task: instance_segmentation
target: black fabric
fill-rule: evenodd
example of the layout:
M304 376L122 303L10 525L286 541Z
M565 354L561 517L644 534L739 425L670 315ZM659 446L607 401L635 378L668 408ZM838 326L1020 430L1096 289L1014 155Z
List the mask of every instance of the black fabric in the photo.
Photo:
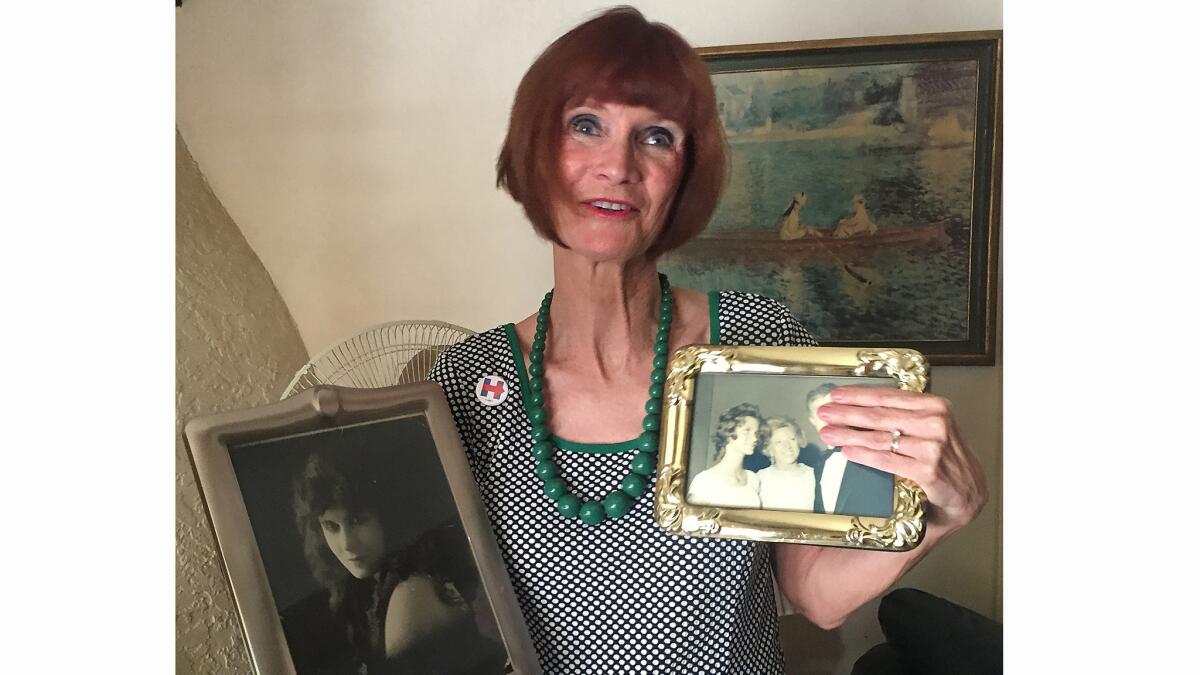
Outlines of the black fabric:
M869 650L855 662L850 675L911 675L911 673L902 663L900 654L887 643L882 643Z
M896 654L904 670L862 670L861 673L908 673L912 675L999 675L1002 671L1002 625L966 608L919 590L908 588L894 591L883 598L878 613L880 624L890 650ZM861 675L857 663L853 675Z

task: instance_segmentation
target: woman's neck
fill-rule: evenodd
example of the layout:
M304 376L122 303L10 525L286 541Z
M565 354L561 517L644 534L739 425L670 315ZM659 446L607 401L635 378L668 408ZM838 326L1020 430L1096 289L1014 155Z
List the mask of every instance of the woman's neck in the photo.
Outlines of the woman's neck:
M744 456L726 451L719 462L714 467L718 473L724 474L739 479L744 468Z
M550 311L549 352L553 354L592 355L602 368L619 368L631 359L641 359L649 352L657 330L661 295L659 279L653 261L643 258L621 263L596 263L556 246L554 258L554 297Z

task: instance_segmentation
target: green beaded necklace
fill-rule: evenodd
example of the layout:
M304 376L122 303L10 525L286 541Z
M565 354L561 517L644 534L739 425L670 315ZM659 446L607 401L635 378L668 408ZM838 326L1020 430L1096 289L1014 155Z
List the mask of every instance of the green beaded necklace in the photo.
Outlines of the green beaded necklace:
M536 462L535 473L542 481L544 494L555 502L558 513L568 519L577 517L587 525L597 525L607 518L616 519L626 514L633 503L647 488L647 477L655 471L659 441L661 406L672 316L672 300L670 286L665 275L659 274L662 297L649 391L642 433L637 440L639 450L630 462L630 472L621 482L618 490L611 491L601 502L584 501L570 492L553 459L555 450L546 422L547 414L544 405L544 352L553 290L546 293L539 310L530 356L530 399L525 405L532 426L533 456Z

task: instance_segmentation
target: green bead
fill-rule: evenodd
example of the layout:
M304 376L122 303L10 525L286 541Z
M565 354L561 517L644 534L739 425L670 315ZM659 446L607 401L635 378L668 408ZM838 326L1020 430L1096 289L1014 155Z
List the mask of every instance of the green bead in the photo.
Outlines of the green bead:
M530 355L530 361L535 364L541 364L544 359L544 353L540 350L533 350Z
M644 431L638 438L638 448L642 451L649 453L656 453L659 446L659 433L652 431Z
M660 427L660 416L657 414L649 414L644 417L642 426L647 431L657 431Z
M654 455L646 452L640 452L631 460L631 470L635 473L645 476L648 476L654 473L656 464Z
M646 412L652 414L657 414L661 413L661 399L653 398L646 401L645 408Z
M556 508L559 514L565 518L573 518L578 515L581 507L581 499L571 493L565 493L556 500Z
M542 392L544 388L544 382L543 378L539 377L535 377L530 380L529 386L531 390L535 392Z
M567 492L567 487L564 481L560 478L553 478L546 481L543 487L544 494L552 500L556 500Z
M648 484L645 478L637 474L631 473L624 478L620 485L620 489L626 494L635 499L641 495L645 490Z
M595 525L601 523L605 518L605 512L604 508L600 503L593 501L587 501L581 505L578 512L578 516L580 520L589 525Z
M669 343L669 330L660 330L656 335L656 344L665 344Z
M528 416L532 424L540 425L545 422L547 416L545 410L541 405L533 408L529 411Z
M536 335L534 340L531 346L531 353L540 353L544 351L545 345L544 333L540 335Z
M627 495L620 491L613 491L606 496L603 502L604 511L608 518L613 519L619 518L627 513L631 505L631 501Z
M664 390L664 385L659 382L652 382L649 388L649 394L651 398L659 399L663 396Z
M654 350L656 355L666 355L669 350L669 345L665 342L655 343Z
M557 467L552 460L548 459L538 461L538 462L535 468L535 474L544 481L547 481L557 476L558 472Z
M664 355L656 355L653 359L652 364L655 369L664 369L667 364L667 357Z
M665 382L665 370L656 368L651 374L651 382L656 384Z
M533 457L538 460L543 460L552 459L554 452L554 445L545 439L534 444L532 450Z
M544 375L545 369L542 363L531 363L529 368L529 372L532 376L541 378L540 377Z
M535 392L530 395L529 401L530 407L540 407L544 405L545 399L544 394L540 392Z
M547 440L550 435L548 428L542 424L534 424L532 428L532 437L535 443L538 442Z

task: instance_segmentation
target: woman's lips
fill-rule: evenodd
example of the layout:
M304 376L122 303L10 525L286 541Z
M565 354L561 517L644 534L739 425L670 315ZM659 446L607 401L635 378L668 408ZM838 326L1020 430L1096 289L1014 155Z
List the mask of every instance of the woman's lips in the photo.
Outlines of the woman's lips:
M628 202L620 200L600 199L596 199L583 202L583 206L591 213L600 217L606 218L621 219L628 218L639 212L638 209Z

